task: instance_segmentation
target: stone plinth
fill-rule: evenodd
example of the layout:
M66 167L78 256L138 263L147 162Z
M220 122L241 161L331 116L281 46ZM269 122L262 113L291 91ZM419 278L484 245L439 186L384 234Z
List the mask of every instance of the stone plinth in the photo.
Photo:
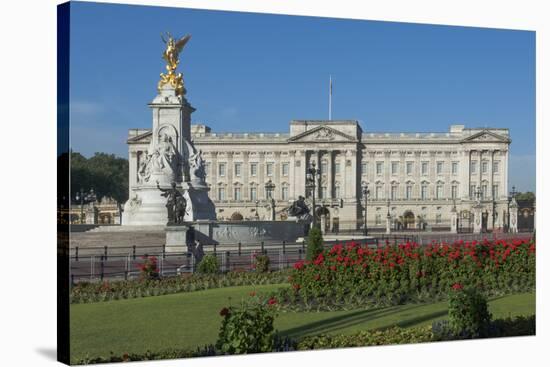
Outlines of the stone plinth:
M207 247L214 244L238 244L239 242L244 245L248 244L271 243L281 243L284 241L288 243L296 242L300 238L306 237L307 233L308 223L299 221L294 222L288 221L237 221L221 222L204 220L206 221L199 221L189 222L179 225L170 225L165 227L166 239L166 252L180 252L187 251L187 244L197 240Z

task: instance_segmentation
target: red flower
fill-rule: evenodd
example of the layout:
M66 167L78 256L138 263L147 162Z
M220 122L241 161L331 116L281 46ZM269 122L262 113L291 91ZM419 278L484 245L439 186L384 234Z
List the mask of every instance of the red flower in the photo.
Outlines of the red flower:
M229 309L225 307L221 309L220 312L220 316L225 316L229 314Z
M463 289L463 285L459 283L456 283L452 285L452 289L455 290L461 290Z
M298 270L302 269L304 266L304 261L299 261L294 264L294 268Z
M273 297L271 297L268 301L268 303L267 301L268 305L272 305L277 304L277 300Z

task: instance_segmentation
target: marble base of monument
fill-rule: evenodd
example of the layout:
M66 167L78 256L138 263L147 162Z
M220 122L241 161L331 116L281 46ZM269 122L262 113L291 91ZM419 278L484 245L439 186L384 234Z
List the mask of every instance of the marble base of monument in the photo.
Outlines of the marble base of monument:
M180 224L167 225L165 228L166 238L166 252L182 252L187 251L187 245L197 240L204 245L205 251L209 251L209 246L215 244L237 244L240 242L244 247L246 244L273 243L281 243L284 241L288 243L296 242L298 239L306 236L309 227L308 223L300 221L234 221L222 222L202 220Z

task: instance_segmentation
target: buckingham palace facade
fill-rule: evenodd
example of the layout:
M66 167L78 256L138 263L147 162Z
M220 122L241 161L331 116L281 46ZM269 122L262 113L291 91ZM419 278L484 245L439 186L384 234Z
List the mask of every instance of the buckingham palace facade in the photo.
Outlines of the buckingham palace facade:
M452 125L448 132L420 133L379 133L363 131L358 122L351 120L292 120L287 133L219 133L202 124L191 125L191 135L196 146L202 150L207 169L207 181L210 187L209 195L216 207L217 218L221 220L256 219L269 219L273 214L271 196L275 201L275 214L277 220L286 218L286 208L301 195L311 202L312 191L306 175L313 161L319 172L315 193L318 214L323 218L323 230L360 229L364 226L365 207L364 188L368 187L366 216L368 228L373 230L386 228L386 218L390 216L393 229L421 229L444 230L450 228L451 212L456 210L460 222L459 227L467 231L472 225L474 204L482 205L484 227L488 230L505 227L508 210L508 163L510 139L509 130L504 128L468 128L463 125ZM130 129L128 139L130 166L130 191L137 182L137 167L149 144L150 129Z

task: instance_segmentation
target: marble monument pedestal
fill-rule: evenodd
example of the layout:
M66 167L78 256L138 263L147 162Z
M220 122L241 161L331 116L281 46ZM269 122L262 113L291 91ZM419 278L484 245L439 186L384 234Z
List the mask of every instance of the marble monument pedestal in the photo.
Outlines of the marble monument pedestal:
M243 246L250 245L258 245L262 242L267 243L293 243L307 235L308 223L300 221L231 221L223 222L208 220L199 220L180 224L170 224L165 227L166 239L166 251L179 253L187 251L188 245L198 240L207 252L210 246L217 244L236 245L240 242Z

